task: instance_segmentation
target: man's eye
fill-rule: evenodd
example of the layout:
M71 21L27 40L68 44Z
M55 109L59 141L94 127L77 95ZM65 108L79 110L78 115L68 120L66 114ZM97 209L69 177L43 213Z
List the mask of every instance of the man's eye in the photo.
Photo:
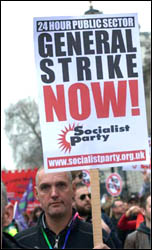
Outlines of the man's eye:
M51 187L48 185L43 185L39 188L43 191L45 191L49 189Z
M66 186L66 184L61 182L62 183L58 183L57 186L59 188L65 188Z

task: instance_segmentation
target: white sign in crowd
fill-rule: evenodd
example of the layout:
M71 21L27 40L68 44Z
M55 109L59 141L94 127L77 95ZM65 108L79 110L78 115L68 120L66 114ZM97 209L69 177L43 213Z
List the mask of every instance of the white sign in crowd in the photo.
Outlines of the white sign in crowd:
M39 107L42 136L44 163L46 172L80 170L97 168L101 168L106 165L111 167L116 166L139 164L149 164L149 151L144 91L138 23L137 14L128 14L106 15L91 15L75 17L38 17L34 18L34 33L35 55L39 93Z
M149 172L151 172L151 159L150 159L150 163L148 165L146 164L135 165L123 166L123 171L135 171L146 172L144 171ZM151 157L151 139L149 136L148 140L149 146L150 157Z
M122 190L122 181L121 176L117 173L113 173L111 174L110 174L106 180L106 189L111 196L119 196L121 194Z

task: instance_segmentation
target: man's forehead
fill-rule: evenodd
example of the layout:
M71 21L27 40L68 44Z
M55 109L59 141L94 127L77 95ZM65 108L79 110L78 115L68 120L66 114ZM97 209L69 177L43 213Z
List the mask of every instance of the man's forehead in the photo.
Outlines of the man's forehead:
M120 200L121 201L115 201L115 205L118 206L124 203Z
M38 176L38 180L39 182L46 181L50 181L50 182L62 180L63 181L68 181L68 176L66 172L50 173L45 173L45 172L42 168L42 171L41 169Z
M76 190L76 194L87 193L89 192L87 187L80 187Z

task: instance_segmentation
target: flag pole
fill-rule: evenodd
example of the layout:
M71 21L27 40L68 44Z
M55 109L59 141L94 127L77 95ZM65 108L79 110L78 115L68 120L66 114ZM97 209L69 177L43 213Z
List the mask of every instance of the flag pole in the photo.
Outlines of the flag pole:
M13 220L15 217L16 211L18 202L16 201L14 205L13 212Z

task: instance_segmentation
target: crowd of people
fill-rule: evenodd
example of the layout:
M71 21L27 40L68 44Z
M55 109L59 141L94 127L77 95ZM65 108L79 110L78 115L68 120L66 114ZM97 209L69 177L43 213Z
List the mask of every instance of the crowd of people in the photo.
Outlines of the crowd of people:
M101 203L101 215L102 235L103 239L99 245L94 246L92 220L91 197L91 189L83 182L83 176L81 171L64 172L54 173L45 173L44 169L40 168L37 172L36 179L35 194L40 203L32 212L29 217L28 213L23 214L27 224L27 229L20 228L18 222L13 219L13 205L8 202L6 189L3 183L1 183L2 193L2 229L3 233L2 238L2 249L30 249L34 248L45 249L69 249L67 248L76 249L93 249L150 249L151 247L151 202L150 187L143 188L138 196L136 195L131 195L127 201L117 197L110 200L108 204L110 209L106 209L105 203Z

